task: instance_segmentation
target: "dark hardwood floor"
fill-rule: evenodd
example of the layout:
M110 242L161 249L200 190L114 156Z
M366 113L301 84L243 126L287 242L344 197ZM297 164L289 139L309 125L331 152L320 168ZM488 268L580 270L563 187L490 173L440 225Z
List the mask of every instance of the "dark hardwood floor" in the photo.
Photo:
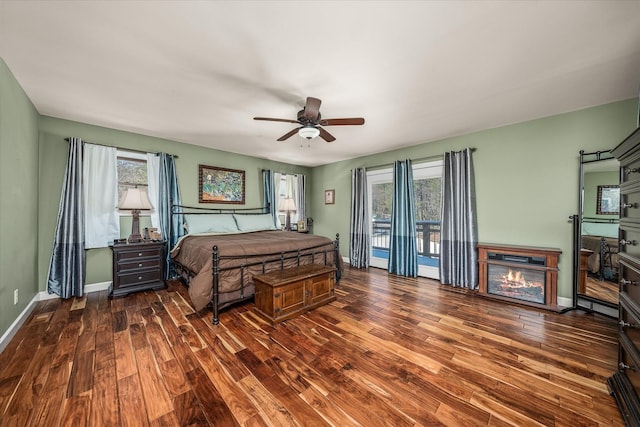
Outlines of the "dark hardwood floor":
M618 297L619 287L618 282L605 280L588 276L586 280L586 288L585 295L615 304L618 304Z
M575 310L564 315L498 302L459 292L426 279L409 279L392 276L381 270L359 271L348 267L338 287L338 300L272 328L253 313L251 303L221 312L221 325L212 326L210 312L194 314L184 287L174 281L163 291L139 293L112 301L103 291L78 299L41 301L0 357L0 426L168 426L187 425L236 426L570 426L623 425L605 380L616 368L616 320Z

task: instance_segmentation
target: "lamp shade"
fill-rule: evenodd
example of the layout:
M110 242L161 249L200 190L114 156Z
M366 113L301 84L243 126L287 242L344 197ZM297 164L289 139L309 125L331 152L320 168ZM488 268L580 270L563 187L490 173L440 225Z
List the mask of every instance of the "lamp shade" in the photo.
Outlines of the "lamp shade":
M305 126L301 128L300 128L298 132L299 135L304 138L309 140L317 137L320 133L319 129L313 126Z
M136 188L128 188L124 193L117 207L121 210L152 210L153 208L149 199L146 191Z
M285 198L280 208L282 210L287 211L291 211L296 210L296 208L294 200L291 198Z

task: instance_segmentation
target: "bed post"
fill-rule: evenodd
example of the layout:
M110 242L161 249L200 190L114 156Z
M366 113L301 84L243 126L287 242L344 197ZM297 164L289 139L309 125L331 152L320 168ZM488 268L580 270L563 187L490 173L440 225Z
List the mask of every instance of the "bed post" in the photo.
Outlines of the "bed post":
M212 322L215 326L219 324L219 320L218 316L219 312L218 305L219 295L218 291L219 275L219 261L218 246L216 245L212 247L213 260L212 258L213 266L213 308L213 315Z
M341 276L341 272L340 267L341 264L339 258L340 258L339 239L339 233L336 233L336 238L334 242L335 252L335 257L334 264L335 262L336 271L335 275L336 283L340 280Z

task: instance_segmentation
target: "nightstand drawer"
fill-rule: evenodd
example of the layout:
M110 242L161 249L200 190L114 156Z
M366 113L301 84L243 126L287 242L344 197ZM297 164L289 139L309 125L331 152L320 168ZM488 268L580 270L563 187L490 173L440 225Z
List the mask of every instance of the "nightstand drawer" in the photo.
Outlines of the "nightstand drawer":
M116 260L118 263L132 261L140 259L149 258L161 258L163 253L164 247L159 247L155 246L157 247L143 248L139 247L135 249L131 249L119 251L116 254Z
M116 264L116 271L120 273L121 272L129 272L133 270L142 270L152 268L158 269L158 257L149 259L150 258L136 260L121 262Z
M123 287L141 284L150 282L154 282L161 281L160 270L156 268L157 269L143 271L134 273L122 274L118 274L118 278L119 288Z

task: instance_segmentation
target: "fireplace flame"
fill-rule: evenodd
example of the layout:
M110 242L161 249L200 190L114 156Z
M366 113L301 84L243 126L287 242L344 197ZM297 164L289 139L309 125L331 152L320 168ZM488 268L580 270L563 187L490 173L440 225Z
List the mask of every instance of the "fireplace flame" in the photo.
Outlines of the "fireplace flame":
M513 270L509 269L508 274L504 276L503 277L503 281L504 281L511 284L515 284L520 286L524 286L528 285L521 271L516 271L514 272Z

